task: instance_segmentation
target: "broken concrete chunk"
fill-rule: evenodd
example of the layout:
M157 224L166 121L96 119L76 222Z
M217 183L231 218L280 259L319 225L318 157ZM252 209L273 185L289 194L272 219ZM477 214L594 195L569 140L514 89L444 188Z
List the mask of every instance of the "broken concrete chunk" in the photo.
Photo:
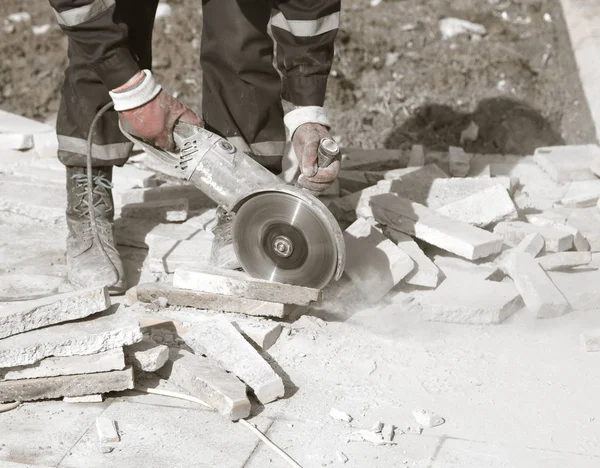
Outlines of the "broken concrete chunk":
M105 417L96 417L96 427L99 440L101 444L110 443L115 443L120 441L120 437L117 430L116 426L115 421Z
M431 288L435 288L439 280L439 268L425 254L414 240L408 235L389 227L385 227L382 232L411 258L415 264L415 268L405 277L403 281L409 284Z
M0 133L0 148L5 149L21 150L20 151L31 149L34 146L33 137L31 134L12 134Z
M425 165L425 153L423 145L412 144L411 151L407 167L421 167Z
M581 233L588 242L590 246L590 251L595 252L600 251L600 210L594 206L590 208L578 209L569 211L567 223L574 228L580 231Z
M561 204L566 207L579 208L591 207L596 205L600 199L600 180L587 180L583 181L574 181L570 183L566 193L561 200Z
M519 293L513 283L495 282L472 278L467 279L458 277L445 279L438 288L419 300L423 309L424 316L427 320L434 321L471 324L496 324L501 323L523 306Z
M116 370L121 370L125 368L125 358L122 348L115 348L107 351L95 354L76 356L48 357L34 364L23 366L0 369L0 380L17 380L58 376L105 372Z
M121 210L121 216L124 218L139 218L148 220L154 220L158 222L180 222L184 221L188 218L189 208L188 200L184 198L172 200L159 200L137 204L132 204L124 205Z
M360 430L355 433L361 438L361 439L374 445L393 445L396 443L383 438L382 434L367 430Z
M600 352L600 329L597 329L584 332L580 335L580 339L582 350L589 352Z
M118 218L115 222L116 234L116 238L119 245L129 246L139 248L149 248L152 244L155 250L153 254L158 255L157 248L162 246L157 245L166 238L171 240L171 248L177 248L176 241L192 241L207 240L212 241L213 237L212 233L204 231L202 227L197 226L191 219L183 223L159 223L150 219L128 218ZM203 246L209 246L206 242Z
M164 345L160 345L153 340L148 338L125 348L127 363L132 365L136 368L146 372L154 372L161 368L167 361L169 357L169 348Z
M175 287L217 294L237 296L249 299L290 304L307 305L313 302L319 302L321 298L321 291L316 289L268 281L252 278L241 272L222 269L214 267L206 267L193 270L177 269L174 276L173 283Z
M377 433L381 433L384 426L384 424L380 421L376 421L371 428L371 431Z
M150 303L160 296L164 296L170 305L189 307L226 312L240 313L246 315L272 317L283 318L290 314L298 306L271 302L261 301L241 298L236 296L210 293L177 288L166 283L145 283L137 286L137 297L141 302Z
M281 334L282 330L282 325L278 323L267 322L259 324L255 324L248 322L236 321L238 322L233 322L234 326L252 343L266 351L272 346L274 345Z
M511 192L511 181L510 177L501 176L503 177L481 178L477 177L457 178L437 178L432 181L425 194L425 201L421 204L424 204L430 208L435 209L457 202L482 191L498 185L503 186L507 191ZM418 202L420 201L409 197L406 197Z
M569 311L570 306L565 298L535 259L528 254L524 253L512 253L507 259L505 263L508 275L512 278L528 309L538 318L550 318L562 315Z
M0 402L13 401L31 401L64 397L70 397L127 390L134 388L133 369L129 367L123 370L79 375L60 376L0 382Z
M17 303L0 308L0 339L20 333L67 321L83 318L105 310L110 306L110 298L106 287L94 287L70 293L52 296L42 299Z
M284 396L284 386L282 380L271 367L231 323L220 316L219 318L207 320L191 327L185 337L186 343L193 349L196 354L204 354L217 362L225 369L233 373L249 386L254 392L258 400L265 404Z
M591 252L587 252L562 252L546 255L536 260L545 271L569 268L589 264L592 260L592 256Z
M532 225L521 221L513 221L511 222L500 222L494 228L494 234L501 236L508 245L516 245L522 241L526 236L532 233L537 233L541 234L545 241L545 249L549 252L560 252L568 250L573 247L573 234L569 233L564 230L551 227L545 227Z
M500 252L503 243L501 238L486 231L441 215L424 206L390 194L374 197L371 203L376 220L382 224L416 237L440 248L471 260L482 258Z
M471 195L463 199L441 207L436 210L439 213L459 221L483 228L501 221L515 219L519 216L517 210L507 191L502 185L497 185Z
M597 178L590 168L595 159L600 153L600 146L591 145L576 145L545 147L536 149L534 155L534 161L557 182L560 183L576 180L593 180Z
M64 397L62 402L69 403L103 403L103 394L91 394L93 395L88 395L76 397Z
M412 412L414 418L417 423L424 427L430 428L438 426L444 423L445 421L444 419L431 411L423 409L417 409Z
M90 319L62 324L31 331L25 334L13 336L0 340L0 367L13 367L31 364L49 356L68 356L93 354L135 343L142 340L142 334L136 319L128 315L118 304L111 307L106 311Z
M235 375L227 372L214 361L206 357L194 355L184 350L171 349L169 361L158 372L161 377L178 386L190 394L203 400L222 414L235 421L249 416L251 407L250 402L246 394L246 385L239 380Z
M347 251L346 263L344 272L361 291L369 303L375 303L383 297L397 284L413 270L415 265L413 261L407 254L364 219L360 218L343 233Z
M449 170L451 175L455 177L465 177L469 173L470 165L470 155L466 153L462 148L450 146L449 149Z
M545 245L545 241L541 234L537 232L535 232L526 235L521 241L518 245L513 248L513 251L518 252L524 252L529 254L533 257L535 257L541 252Z
M335 408L331 408L329 415L332 419L342 421L349 423L353 420L352 416L346 413Z

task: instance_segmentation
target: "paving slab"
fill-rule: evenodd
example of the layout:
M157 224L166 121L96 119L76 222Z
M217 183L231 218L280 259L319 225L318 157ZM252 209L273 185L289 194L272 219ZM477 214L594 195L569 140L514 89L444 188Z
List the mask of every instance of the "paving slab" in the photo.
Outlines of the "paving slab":
M124 312L122 306L116 304L104 312L88 319L54 326L31 331L26 334L13 336L0 340L0 367L12 367L31 364L47 356L66 356L92 354L135 343L142 340L142 335L136 319Z
M190 240L176 240L158 236L148 238L149 244L147 263L149 270L156 273L172 273L181 268L193 268L197 266L208 266L210 263L212 244L212 235L206 232L202 232L195 236Z
M0 209L20 214L43 221L56 222L65 217L66 197L66 191L62 188L57 187L53 184L42 188L39 184L25 178L4 175L0 175Z
M557 182L560 183L577 180L596 180L597 176L591 171L590 167L596 157L600 155L600 147L597 145L570 145L536 148L534 155L534 161Z
M0 133L12 133L29 134L49 132L53 130L51 126L13 113L2 110L0 110Z
M502 237L507 244L515 246L521 242L527 236L533 233L537 233L541 234L545 241L545 249L549 252L559 252L566 251L572 248L574 238L573 234L562 229L558 229L553 227L538 226L519 221L499 222L494 228L494 233Z
M600 210L595 207L571 210L567 213L568 217L567 223L582 232L581 233L589 243L591 252L596 252L600 251Z

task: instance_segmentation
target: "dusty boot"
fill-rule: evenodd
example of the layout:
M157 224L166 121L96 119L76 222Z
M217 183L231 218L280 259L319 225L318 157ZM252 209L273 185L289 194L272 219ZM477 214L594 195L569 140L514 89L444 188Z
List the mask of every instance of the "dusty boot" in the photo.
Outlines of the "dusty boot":
M227 213L224 208L218 207L216 215L217 223L212 230L214 237L212 242L211 263L214 266L227 269L237 269L241 267L234 250L232 235L232 227L233 215Z
M67 190L68 204L66 213L69 232L67 240L67 256L68 280L73 287L79 288L104 285L109 287L110 294L119 294L126 290L125 276L122 263L118 252L115 246L114 225L114 206L111 189L112 167L93 168L93 198L98 237L101 245L95 240L92 230L90 212L88 204L87 177L86 168L76 167L67 167Z

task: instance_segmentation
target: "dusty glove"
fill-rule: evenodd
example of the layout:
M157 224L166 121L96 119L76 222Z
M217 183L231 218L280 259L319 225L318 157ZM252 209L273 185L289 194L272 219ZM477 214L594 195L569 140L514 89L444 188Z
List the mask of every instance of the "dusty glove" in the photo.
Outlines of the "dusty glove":
M331 138L328 130L325 126L314 123L306 123L301 125L295 130L292 141L294 150L299 163L301 173L298 179L298 184L303 187L317 193L325 191L336 180L340 167L340 163L339 159L334 160L328 167L322 168L318 166L317 157L317 151L319 143L323 138Z
M154 82L152 75L148 70L144 70L130 80L123 86L111 91L110 95L115 105L115 110L119 111L119 118L124 130L131 134L165 150L170 151L176 150L173 135L174 126L179 121L202 127L204 126L204 122L182 103L170 95Z

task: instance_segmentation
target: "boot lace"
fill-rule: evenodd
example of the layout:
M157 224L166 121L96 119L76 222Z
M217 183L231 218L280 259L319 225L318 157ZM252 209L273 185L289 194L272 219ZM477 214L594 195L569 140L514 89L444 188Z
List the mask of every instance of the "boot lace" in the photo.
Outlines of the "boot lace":
M96 216L97 224L101 237L105 237L110 234L111 228L110 223L102 222L106 217L110 208L110 195L108 190L112 189L113 185L105 176L97 175L93 177L93 186L92 190L93 200L93 206L90 208L87 191L87 175L85 174L73 174L72 179L76 182L78 189L78 200L73 209L85 220L82 231L83 237L87 240L93 239L90 216L90 209L93 209Z

